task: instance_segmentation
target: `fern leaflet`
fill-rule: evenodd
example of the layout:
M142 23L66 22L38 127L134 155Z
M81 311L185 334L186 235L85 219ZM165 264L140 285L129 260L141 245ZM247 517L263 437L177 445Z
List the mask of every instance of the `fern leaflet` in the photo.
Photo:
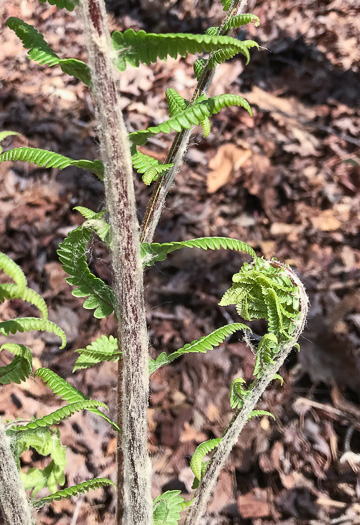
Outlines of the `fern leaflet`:
M40 331L45 331L53 333L61 339L62 343L60 349L64 348L66 344L66 336L63 330L53 322L44 319L29 317L25 317L21 318L18 318L6 321L0 322L0 334L7 336L11 333L14 334L17 332L28 332L33 330Z
M56 492L40 499L34 502L33 503L36 508L40 508L46 504L51 502L55 500L59 500L62 498L70 498L71 496L75 496L79 494L88 492L90 490L99 488L105 486L114 486L116 489L116 485L109 479L105 478L94 478L94 479L87 481L81 483L64 489Z
M0 155L0 162L11 161L21 161L33 163L41 167L64 169L70 166L73 166L87 170L93 173L101 180L103 180L103 164L98 160L91 161L85 160L74 160L59 154L46 150L36 148L24 147L20 147L18 148L14 148L5 152Z
M69 403L74 403L86 400L87 402L90 398L80 391L79 391L69 383L63 379L54 372L46 368L40 368L35 372L34 377L39 376L52 391L56 395ZM93 409L89 409L89 411L94 413L106 420L109 423L117 430L120 431L119 427L111 420L104 414L100 411L95 408Z
M201 470L202 462L203 458L210 452L215 448L216 448L221 441L221 438L216 438L204 442L199 445L196 449L193 455L190 463L190 467L196 479L201 480L202 468Z
M91 82L91 76L89 67L82 61L75 59L61 59L58 56L47 43L42 35L32 26L26 23L22 20L16 17L11 17L6 21L6 25L15 32L22 42L25 49L29 49L28 56L33 60L43 65L47 65L51 67L58 64L64 72L77 78L89 86ZM68 3L72 0L64 0Z
M220 344L230 335L239 330L250 331L250 328L243 324L239 323L234 323L222 327L205 336L185 345L185 346L174 352L168 355L164 352L159 355L156 360L150 359L149 362L149 374L154 373L157 369L170 363L182 355L190 353L205 353L209 350L212 350Z
M31 422L23 426L20 426L15 429L18 431L22 431L31 430L35 429L39 427L48 427L57 424L67 418L70 417L77 412L84 410L88 410L92 408L105 407L108 411L108 406L104 403L99 401L93 400L84 400L76 402L67 405L59 409L40 419Z
M25 275L21 269L12 259L2 252L0 252L0 268L12 279L13 279L17 286L19 293L23 293L25 289L27 283ZM0 157L1 159L1 154Z
M0 384L8 384L12 382L19 384L27 379L30 375L32 371L32 357L31 350L27 346L13 343L5 343L0 348L0 352L5 349L15 355L13 361L8 365L0 367Z
M55 5L59 8L61 9L65 8L69 11L73 11L78 4L79 6L79 0L37 0L41 3L45 3L46 1L51 5Z
M256 253L250 246L243 242L235 239L223 237L205 237L183 241L165 243L141 243L141 254L144 266L150 266L157 262L165 260L168 254L172 252L185 247L190 248L197 248L205 250L210 249L210 250L229 249L235 251L242 252L251 255L252 257L256 257Z
M37 307L39 310L43 319L47 321L48 315L48 310L45 302L40 295L33 290L26 287L23 292L20 292L18 286L14 284L6 284L0 284L0 302L5 299L9 300L21 298L22 300L30 303Z
M250 414L248 420L252 419L256 417L261 417L266 416L270 417L275 420L276 420L275 416L271 413L267 411L261 410L253 410Z
M209 52L230 47L236 48L238 53L244 54L249 62L250 56L247 47L240 41L234 38L228 36L184 34L180 33L176 34L163 34L147 33L142 30L136 32L132 29L129 29L124 32L116 31L112 34L112 43L118 58L115 66L121 71L125 70L128 63L137 68L141 62L147 65L155 62L158 58L165 61L168 55L175 59L179 55L185 58L188 53L193 54L205 52Z
M74 365L73 372L80 369L85 369L105 361L112 361L117 362L122 357L122 353L118 347L118 340L112 336L107 337L103 335L85 348L76 350L80 355Z
M180 496L181 492L180 490L174 490L170 491L167 491L156 498L153 502L153 525L178 525L180 518L180 512L183 510L184 502L183 498Z
M66 279L67 283L76 287L71 293L76 297L87 297L82 307L88 309L95 309L94 316L97 318L103 318L109 315L113 312L115 301L114 293L112 289L99 278L94 276L91 272L88 266L86 256L86 247L91 237L91 229L86 227L87 222L84 225L72 231L68 235L60 245L57 252L64 271L68 273L71 277Z
M219 112L226 107L235 106L241 106L252 115L252 112L249 104L242 96L228 94L218 95L208 99L198 101L173 117L157 126L152 126L146 129L130 133L129 138L133 143L141 146L145 144L149 138L159 133L169 133L172 131L180 132L184 129L189 129L193 126L199 125L204 119Z
M148 185L159 177L159 175L165 172L174 165L172 164L162 164L156 159L137 150L136 146L134 144L131 149L131 156L133 165L139 174L143 174L142 181L147 185Z

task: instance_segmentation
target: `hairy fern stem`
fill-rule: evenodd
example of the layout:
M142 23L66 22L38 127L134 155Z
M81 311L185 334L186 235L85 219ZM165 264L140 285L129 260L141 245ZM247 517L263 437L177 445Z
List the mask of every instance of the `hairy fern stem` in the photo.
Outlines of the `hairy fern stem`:
M151 243L164 206L167 194L174 181L177 172L181 164L187 149L191 134L191 130L183 130L177 134L170 148L164 164L172 164L174 165L162 176L156 182L144 216L141 228L141 242ZM201 74L191 100L192 104L201 95L207 93L215 72L215 67L210 67L210 60L214 53L212 52ZM218 30L217 35L230 34L231 30L227 32L224 29L230 17L244 12L247 4L247 0L233 0Z
M10 439L6 434L4 426L0 418L0 513L5 525L33 525L30 506L23 486L20 477L12 451L11 452Z
M220 472L224 467L232 449L236 444L241 433L257 403L288 355L296 344L298 339L304 328L308 310L308 299L303 285L299 278L291 271L291 278L294 284L298 286L300 293L300 302L301 314L295 325L295 330L290 341L281 345L278 353L271 364L265 369L262 376L255 381L248 396L246 396L243 406L234 416L225 432L223 437L211 459L205 474L200 484L186 520L186 525L198 525L206 511L206 508L217 480Z
M92 88L97 110L101 151L105 167L104 179L106 202L113 234L112 243L112 260L119 339L123 353L123 367L119 365L118 388L118 423L122 430L121 443L123 458L123 474L118 464L118 494L116 523L148 525L152 522L151 477L151 467L147 447L147 412L149 391L148 366L148 344L143 287L143 274L140 255L139 226L137 219L130 150L127 131L124 122L114 74L114 52L111 46L104 0L83 0L80 5L81 20L84 26L86 43L92 75ZM120 450L116 460L121 461ZM122 492L121 479L124 479Z

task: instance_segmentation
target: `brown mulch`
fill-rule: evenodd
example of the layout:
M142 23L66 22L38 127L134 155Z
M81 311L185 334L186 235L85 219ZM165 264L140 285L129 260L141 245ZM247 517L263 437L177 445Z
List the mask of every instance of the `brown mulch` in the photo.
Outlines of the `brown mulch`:
M230 108L213 117L211 135L204 141L199 128L194 131L185 162L167 201L156 239L160 243L216 234L241 239L269 258L275 256L295 267L303 279L312 303L300 353L291 355L283 369L284 387L275 381L258 406L275 414L276 422L265 418L248 423L218 483L205 524L360 524L359 486L360 440L360 245L359 240L360 136L359 6L356 0L311 1L250 1L247 9L261 17L260 28L249 26L238 33L240 38L255 38L261 46L245 69L241 57L219 66L209 94L240 93L253 105L253 118L239 108ZM103 186L91 175L71 167L61 172L19 163L0 163L0 248L22 266L30 286L43 294L53 319L68 333L68 347L60 352L57 339L31 333L20 337L33 351L35 368L46 365L92 397L108 403L114 416L116 371L112 363L72 374L77 348L82 348L101 334L116 334L113 318L97 321L72 294L56 255L57 245L82 219L72 208L80 204L99 211L104 205ZM36 26L60 55L85 59L80 26L73 15L33 0L1 4L0 129L18 130L24 136L6 141L5 147L25 145L52 150L70 157L94 159L99 155L92 100L84 85L52 68L46 68L28 60L20 41L3 23L10 16L17 16ZM149 443L152 456L154 497L164 490L179 489L189 498L193 478L188 461L199 442L219 436L232 416L227 395L232 378L240 376L250 379L253 357L235 334L221 347L205 355L186 356L152 377L149 416ZM145 272L151 354L173 350L237 318L235 311L216 306L242 261L238 254L183 250ZM171 86L189 98L195 84L192 73L193 57L124 71L119 81L124 113L131 131L153 125L167 118L164 90ZM182 0L125 2L110 0L111 27L166 31L197 32L217 23L222 13L220 2ZM63 441L68 447L67 486L100 475L115 480L115 437L104 421L88 413L75 415L60 426ZM39 513L38 524L114 523L114 492L98 489L79 499L56 502ZM40 380L3 387L0 392L0 416L11 419L43 415L60 405ZM110 283L109 255L95 240L89 247L91 268ZM1 320L37 313L20 300L1 305ZM145 148L163 160L172 137L158 134ZM136 187L140 219L151 191L137 178ZM30 452L23 457L25 468L32 460ZM9 357L0 355L0 365Z

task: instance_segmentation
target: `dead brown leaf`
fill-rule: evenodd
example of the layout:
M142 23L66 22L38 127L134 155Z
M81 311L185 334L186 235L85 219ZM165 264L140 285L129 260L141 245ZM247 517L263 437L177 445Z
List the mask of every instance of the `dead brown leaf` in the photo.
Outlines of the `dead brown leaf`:
M210 172L207 179L207 189L208 193L215 193L220 188L229 182L233 177L236 171L252 156L252 152L250 148L236 146L236 145L230 143L224 145L219 148L215 156L209 161Z

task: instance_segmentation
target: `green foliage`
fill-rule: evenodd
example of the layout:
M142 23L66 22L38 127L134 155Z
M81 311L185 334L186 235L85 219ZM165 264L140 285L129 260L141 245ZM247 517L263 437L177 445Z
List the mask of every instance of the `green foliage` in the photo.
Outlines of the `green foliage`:
M180 132L184 129L189 129L193 126L199 125L204 119L219 112L226 107L235 106L243 107L252 116L252 112L249 103L242 97L238 95L225 94L223 95L218 95L208 99L201 99L195 103L168 120L156 126L151 126L145 130L142 130L130 133L129 138L133 143L141 146L145 144L149 138L159 133L169 133L172 131Z
M253 14L247 13L243 13L245 14L239 14L234 16L229 19L224 27L224 32L226 32L231 29L240 27L246 25L250 23L254 23L255 27L258 27L260 25L260 21L259 17Z
M221 438L216 438L204 442L199 445L196 449L193 455L190 463L190 467L195 476L196 479L201 480L202 476L202 462L204 457L210 452L217 447L221 440Z
M175 116L183 111L189 106L189 102L185 99L178 93L172 88L166 89L166 97L168 102L169 110L169 115L171 118ZM205 117L203 121L200 121L200 125L202 126L204 138L205 138L209 135L211 126L209 118ZM205 100L207 97L201 97L201 100ZM200 100L200 96L197 100L199 102Z
M263 336L257 349L254 375L261 377L264 366L273 362L273 358L279 350L281 344L291 341L296 322L301 314L300 305L300 288L293 283L289 267L274 260L268 261L256 257L251 264L244 263L239 273L233 276L233 285L224 295L219 304L223 306L234 304L240 316L247 320L264 319L268 320L268 333Z
M8 365L0 367L0 384L8 384L12 382L19 384L27 379L30 375L32 371L32 357L31 350L27 346L13 343L5 343L0 348L0 352L5 349L15 355L13 361Z
M153 502L153 525L177 525L180 519L180 513L184 506L184 499L180 496L181 492L180 490L173 490L171 491L167 491L156 498Z
M221 4L223 5L223 9L224 11L228 11L229 10L231 6L234 1L235 0L221 0Z
M14 280L18 288L19 293L23 293L25 289L27 283L25 275L21 269L12 259L2 252L0 252L0 267L10 278Z
M73 372L80 369L85 369L105 361L112 361L117 362L122 357L122 353L119 349L118 340L114 337L110 335L109 337L103 335L85 348L76 350L80 355L74 365Z
M116 485L109 479L105 478L94 478L94 479L87 481L81 483L64 489L56 492L40 499L34 502L33 503L36 508L40 508L46 504L51 502L55 500L59 500L63 498L69 498L77 495L82 493L86 493L90 490L95 489L106 486L114 486L116 489Z
M148 65L154 62L159 58L165 61L168 55L173 58L177 58L178 55L186 57L188 53L192 54L222 50L230 48L237 49L237 53L243 54L249 62L250 57L248 49L242 42L229 36L182 34L163 34L147 33L142 30L136 32L132 29L129 29L124 32L116 31L112 34L112 40L113 46L117 53L117 58L116 67L121 71L125 71L127 63L137 68L142 63Z
M91 82L91 75L88 66L83 62L79 60L70 58L62 59L54 52L44 39L43 35L37 31L34 27L26 23L22 20L16 17L11 17L6 21L6 25L15 32L22 42L25 49L29 49L28 56L33 60L42 65L47 65L51 67L58 64L64 72L77 78L89 86ZM63 3L72 4L71 0L65 0Z
M26 287L22 292L19 291L19 287L15 284L4 283L6 284L0 284L0 303L5 299L9 300L16 299L21 299L32 304L38 308L41 314L41 317L46 321L48 317L48 310L45 302L42 298L38 293L31 289Z
M7 433L10 437L15 458L20 470L20 457L23 452L31 447L37 451L42 456L50 456L52 460L45 469L30 468L26 473L21 472L21 478L24 484L25 490L33 490L33 495L43 488L47 488L51 491L56 491L59 483L60 487L65 483L64 470L66 463L66 449L61 443L58 431L53 431L48 428L43 428L39 427L34 430L27 430L23 432L18 432L16 428L10 427Z
M35 164L41 167L52 168L57 168L61 170L67 167L72 166L78 167L89 171L93 173L101 180L103 179L103 164L98 160L93 161L83 160L74 160L56 153L49 151L36 148L24 147L19 147L8 150L0 155L0 162L11 161L23 161Z
M17 431L24 431L36 429L38 427L48 427L57 424L61 421L71 416L77 412L94 408L103 407L108 410L108 406L104 403L99 401L91 400L84 400L72 403L61 408L40 419L38 419L27 424L26 425L17 427Z
M254 418L257 417L261 417L265 416L270 417L274 420L276 420L275 416L271 413L267 411L261 410L254 410L250 413L249 420Z
M154 263L165 260L168 254L182 248L197 248L205 250L211 249L209 250L229 249L234 251L241 252L251 255L253 257L257 257L254 251L250 246L243 242L235 239L223 237L205 237L183 241L164 243L141 243L141 254L144 266L152 266Z
M142 181L147 185L148 185L155 180L162 174L166 172L166 171L174 165L172 163L168 164L162 164L156 159L139 151L134 144L131 149L131 156L133 165L139 174L143 174Z
M60 9L64 8L70 11L73 11L78 4L79 6L79 0L37 0L41 3L45 3L46 1L51 5L55 5Z
M63 379L54 372L46 368L40 368L35 372L34 377L39 376L45 383L57 396L71 404L87 400L90 398L78 390L65 380ZM115 429L119 431L119 427L104 414L96 408L88 408L89 411L101 417L111 424Z
M230 405L232 409L240 409L243 407L245 398L252 391L247 389L243 385L247 382L242 378L237 378L232 381L230 388Z
M170 363L182 355L190 353L204 353L218 346L230 335L239 330L250 331L250 328L243 324L239 323L234 323L222 327L205 336L185 345L185 346L174 352L168 355L164 352L159 355L156 360L150 359L149 362L149 372L150 374L156 371L157 369Z
M85 222L82 226L72 231L68 235L60 245L57 252L64 271L68 273L71 277L66 279L67 283L75 287L72 293L75 297L87 297L82 307L88 309L95 309L94 316L100 319L109 315L113 312L115 301L114 293L112 289L99 278L93 275L87 264L86 251L87 244L90 240L92 233L92 229L86 226L92 226Z
M0 322L0 335L8 336L10 333L14 334L17 332L28 332L33 330L40 331L45 331L50 332L56 335L60 338L62 342L61 349L65 347L66 343L66 336L63 330L58 326L54 323L50 321L42 319L30 317L24 317L22 318L18 318L6 321Z

